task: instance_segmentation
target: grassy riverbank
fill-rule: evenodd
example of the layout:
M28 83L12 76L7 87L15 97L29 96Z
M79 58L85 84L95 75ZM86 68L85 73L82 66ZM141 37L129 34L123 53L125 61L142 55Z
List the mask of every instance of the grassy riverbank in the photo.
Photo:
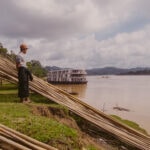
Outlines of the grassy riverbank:
M118 116L114 115L111 116L116 119L116 120L129 126L132 128L145 134L148 135L147 131L139 126L138 124L132 121L123 119Z
M69 110L66 108L53 102L42 96L38 94L31 92L30 97L33 102L30 104L25 104L19 103L19 100L17 96L17 86L6 82L0 88L0 123L12 128L34 138L38 140L49 144L52 146L56 147L61 150L71 149L75 150L79 150L83 148L83 147L88 150L100 150L107 149L111 150L117 149L117 145L111 146L105 142L97 142L94 138L89 136L86 132L80 131L79 124L77 125L78 120L72 118L69 114ZM117 119L143 132L143 134L147 132L143 129L142 129L135 123L124 120L116 116L112 116ZM86 131L88 129L88 128L84 130Z
M30 98L33 102L30 104L25 104L19 103L19 99L17 95L17 86L6 82L0 88L0 123L1 123L9 127L27 135L45 143L50 144L50 145L60 149L61 150L70 149L79 150L83 148L83 147L87 149L88 150L93 150L100 149L93 141L88 138L83 139L83 134L79 130L77 125L73 120L73 119L69 117L68 112L68 110L64 107L55 103L40 95L35 93L30 92ZM58 112L50 112L50 110L53 110ZM61 118L63 118L63 121L61 121ZM60 114L60 119L59 117ZM57 116L56 118L54 117Z

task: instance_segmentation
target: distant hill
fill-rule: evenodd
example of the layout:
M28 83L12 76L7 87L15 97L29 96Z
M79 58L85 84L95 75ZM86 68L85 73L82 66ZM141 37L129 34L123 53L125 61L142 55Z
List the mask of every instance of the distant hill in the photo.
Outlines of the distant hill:
M65 69L71 69L69 68L63 68L55 66L47 66L44 68L48 71L60 70Z
M150 75L150 68L145 68L139 67L127 69L126 67L126 69L122 68L110 67L105 67L103 68L97 68L87 69L86 71L88 76L89 75ZM46 66L45 69L49 71L58 70L67 69L69 68L63 68L55 66Z
M150 69L145 69L145 70L131 71L124 73L119 74L121 75L150 75Z
M130 75L135 74L133 75L139 74L143 75L148 74L148 71L150 74L150 68L140 68L136 67L138 68L125 69L121 68L110 67L107 67L103 68L95 68L86 70L87 74L90 75L128 75L132 74Z
M116 68L114 67L107 67L103 68L95 68L86 70L87 74L90 75L106 75L117 74L125 72L127 72L127 69Z
M62 69L62 68L55 66L46 66L45 69L49 71L58 70Z

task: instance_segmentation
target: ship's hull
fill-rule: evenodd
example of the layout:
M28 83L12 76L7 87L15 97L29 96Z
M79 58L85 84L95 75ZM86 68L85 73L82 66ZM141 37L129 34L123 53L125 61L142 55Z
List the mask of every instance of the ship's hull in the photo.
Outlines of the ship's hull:
M48 81L49 83L56 84L87 84L87 81L80 82L80 81L75 82L63 81Z

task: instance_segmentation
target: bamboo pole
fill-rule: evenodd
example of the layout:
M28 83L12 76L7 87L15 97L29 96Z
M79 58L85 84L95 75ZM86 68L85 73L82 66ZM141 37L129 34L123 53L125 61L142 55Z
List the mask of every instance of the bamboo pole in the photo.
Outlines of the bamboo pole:
M0 142L2 142L9 145L14 148L16 149L14 150L33 150L31 149L30 149L22 145L18 144L18 143L11 140L0 135Z
M23 145L33 150L57 150L57 149L52 147L48 145L38 141L27 136L14 130L7 127L1 124L0 125L0 135L2 135L8 138L10 138L14 140L15 141L17 141Z
M10 137L15 140L16 141L17 141L21 144L26 146L34 150L45 150L45 149L36 145L32 144L32 143L27 141L24 139L20 137L15 135L15 134L8 131L9 130L3 130L2 128L1 132L8 135L8 136L12 136Z

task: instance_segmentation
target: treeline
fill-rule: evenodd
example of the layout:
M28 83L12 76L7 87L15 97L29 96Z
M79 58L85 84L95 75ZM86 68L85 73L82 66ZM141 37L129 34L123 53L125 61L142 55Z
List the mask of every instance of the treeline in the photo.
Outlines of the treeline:
M28 69L35 75L39 77L45 77L47 76L47 72L48 72L46 68L41 65L40 61L36 60L32 60L29 62L27 62ZM0 55L2 55L2 56L7 58L12 61L15 62L16 56L16 54L11 50L9 54L7 48L4 48L2 44L0 42Z
M41 64L38 60L32 60L29 62L27 62L28 69L35 75L39 77L46 77L47 76L47 72L48 72Z
M88 75L150 75L150 69L149 67L145 68L144 67L142 68L143 67L129 68L121 68L109 67L105 67L103 68L95 68L86 70L86 71Z
M145 69L145 70L136 71L132 71L120 74L121 75L150 75L150 70L149 69Z
M11 49L10 53L9 54L7 48L4 48L2 44L0 42L0 55L4 57L7 57L9 60L14 61L15 61L16 56Z

